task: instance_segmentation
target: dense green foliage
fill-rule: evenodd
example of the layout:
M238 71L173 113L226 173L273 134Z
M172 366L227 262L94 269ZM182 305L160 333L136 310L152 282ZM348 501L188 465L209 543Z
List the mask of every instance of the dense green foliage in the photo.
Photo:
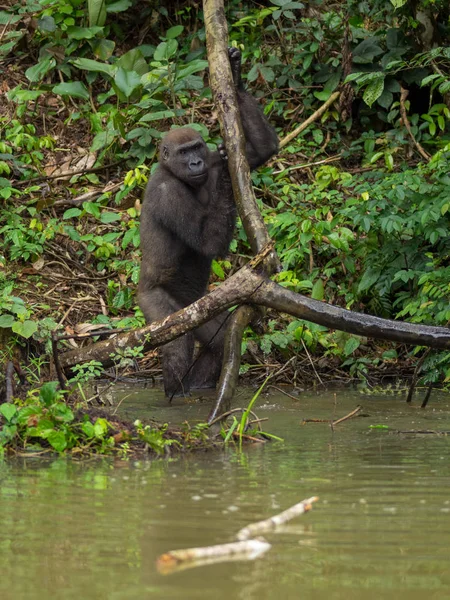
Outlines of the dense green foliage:
M231 42L242 49L248 81L283 138L324 103L338 89L340 99L298 137L285 145L277 160L253 175L261 208L285 270L278 277L280 284L313 297L386 317L444 325L450 321L450 238L449 221L450 91L449 8L446 0L381 0L302 3L276 0L265 3L228 1L227 6ZM58 303L59 287L51 294L52 283L41 274L69 270L98 282L104 310L97 304L77 317L69 315L69 324L84 320L110 327L136 326L144 322L134 297L139 257L139 195L156 160L157 143L168 127L193 122L213 148L219 139L206 74L205 34L202 11L188 3L174 3L88 0L27 0L0 12L0 26L5 29L0 45L0 66L6 81L7 108L0 113L0 237L4 251L0 276L0 327L11 333L4 355L26 338L43 343L69 308ZM275 350L286 357L304 348L336 358L353 373L363 377L369 365L398 359L392 345L361 349L362 339L303 322L270 320L265 335L254 337L265 354ZM428 363L432 379L447 371L449 355L430 355ZM240 264L239 260L214 263L215 278L222 279ZM249 253L241 227L231 250L238 257ZM93 189L98 192L80 203L70 201ZM110 192L107 178L115 180ZM65 180L55 178L65 172Z

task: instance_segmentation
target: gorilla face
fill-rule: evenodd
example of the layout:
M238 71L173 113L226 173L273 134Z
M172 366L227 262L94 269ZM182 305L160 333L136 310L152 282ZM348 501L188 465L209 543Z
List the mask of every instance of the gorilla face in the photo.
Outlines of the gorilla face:
M161 149L161 159L162 165L166 168L177 178L193 187L198 187L202 186L207 182L208 176L208 163L209 151L203 139L194 129L187 128L177 130L173 130L167 134L163 141Z

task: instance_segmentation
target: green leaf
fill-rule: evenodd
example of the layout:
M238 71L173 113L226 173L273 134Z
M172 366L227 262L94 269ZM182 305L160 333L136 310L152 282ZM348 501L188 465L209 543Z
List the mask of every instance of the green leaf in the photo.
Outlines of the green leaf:
M93 48L93 52L95 56L101 60L107 61L112 55L114 51L115 46L115 42L111 40L102 38L98 40L95 44Z
M23 15L19 14L13 14L12 12L8 12L3 10L0 10L0 25L10 25L15 23L19 21L23 18Z
M105 436L104 435L108 432L109 426L109 424L107 420L103 418L99 418L95 420L94 428L95 436L100 438Z
M60 402L54 406L51 411L52 415L57 421L61 421L67 423L74 421L74 416L73 411L65 404Z
M107 5L106 9L107 13L114 13L123 12L129 8L132 4L131 0L119 0L117 1Z
M75 26L67 27L67 34L69 38L78 40L91 39L95 37L99 33L103 32L103 27L96 26L88 27L89 28Z
M0 405L0 412L6 420L6 421L11 422L11 421L16 414L17 413L17 409L15 405L10 403L4 403Z
M95 432L94 425L89 421L87 421L82 424L81 428L86 437L91 438L95 437Z
M66 95L72 97L80 98L85 100L89 100L89 93L87 89L83 83L79 81L69 82L58 84L53 87L53 93L64 96Z
M70 62L77 68L84 70L96 72L100 72L113 77L116 71L116 67L112 65L98 62L94 60L83 58L78 58Z
M171 39L166 42L160 43L155 50L154 55L154 60L159 61L167 61L174 56L178 48L178 44L176 40Z
M93 202L84 202L83 205L83 209L89 214L97 218L100 218L101 213L99 205Z
M363 96L363 100L370 108L374 102L380 97L383 92L384 88L384 76L380 76L370 83L365 90Z
M38 327L36 322L29 320L25 320L24 322L18 321L15 322L12 327L12 331L23 337L27 339L29 338L37 331Z
M95 135L90 149L93 153L101 149L110 144L114 140L114 136L111 131L102 131Z
M100 219L102 223L106 224L114 222L122 220L121 219L121 215L117 213L109 212L102 212L101 217Z
M390 0L395 9L401 8L403 6L409 1L407 0Z
M372 62L375 57L383 53L383 51L377 42L377 38L373 37L369 37L364 40L359 44L356 47L353 51L353 62L359 64L367 64Z
M214 274L222 280L226 279L225 278L225 274L220 264L215 260L213 260L212 263L212 270Z
M106 18L106 0L88 0L88 4L89 22L90 27L97 26L101 27L105 24Z
M388 109L389 109L393 102L394 97L393 96L392 92L389 91L385 89L381 95L378 99L377 101L383 108Z
M166 38L169 39L173 39L177 37L181 34L184 29L184 26L178 25L167 30L166 34Z
M51 430L49 434L45 436L51 446L58 452L62 452L66 449L67 445L66 437L64 432L62 431Z
M39 391L40 398L47 407L54 403L59 397L59 393L57 389L59 382L53 381L43 384Z
M78 208L70 208L64 212L63 217L64 220L80 216L82 213L82 211Z
M48 71L55 67L57 61L52 57L48 56L42 60L32 67L28 68L25 72L27 79L32 83L40 81L46 75Z
M344 349L344 353L346 356L350 356L360 345L361 341L359 338L352 336L346 341Z
M0 316L0 327L3 328L8 328L12 327L12 326L15 321L15 319L13 315L8 314L4 314Z
M54 18L51 16L45 16L45 15L38 19L38 29L44 32L51 32L49 33L56 31L56 24Z
M313 299L321 301L324 297L324 284L322 279L318 279L314 284L311 292L311 296Z
M140 122L146 122L164 119L174 118L172 117L176 116L174 111L170 110L166 110L162 111L157 111L148 113L140 118Z
M268 82L273 82L275 78L275 74L272 68L262 65L259 66L259 71L262 77Z
M141 76L145 74L150 70L145 59L143 55L139 49L136 48L129 51L123 55L121 57L117 62L117 66L120 67L126 71L132 71L137 73Z
M18 424L28 426L28 423L31 418L37 418L41 417L42 413L42 407L34 405L30 405L20 409L17 419Z
M138 73L134 71L127 71L121 67L119 67L115 76L114 81L120 91L128 98L132 95L133 91L138 88L141 84L141 79Z

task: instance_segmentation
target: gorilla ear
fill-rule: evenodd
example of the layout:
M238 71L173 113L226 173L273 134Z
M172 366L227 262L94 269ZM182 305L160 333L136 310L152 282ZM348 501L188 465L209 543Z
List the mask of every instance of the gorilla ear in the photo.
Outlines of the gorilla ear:
M162 156L163 160L168 160L169 156L169 152L168 147L164 145L162 148Z

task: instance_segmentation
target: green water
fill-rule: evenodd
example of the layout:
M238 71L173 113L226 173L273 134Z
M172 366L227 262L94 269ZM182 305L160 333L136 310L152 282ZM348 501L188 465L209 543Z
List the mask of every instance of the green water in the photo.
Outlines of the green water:
M394 429L450 429L450 402L446 396L434 396L427 411L410 408L399 398L365 398L351 392L302 395L297 402L278 396L264 397L256 410L259 417L269 419L264 428L285 438L285 443L249 446L241 457L235 451L199 453L170 460L129 462L95 459L81 463L68 460L11 459L0 464L0 599L98 600L234 598L250 600L295 598L310 599L442 599L450 597L450 488L449 441L447 437L399 435L388 431L370 430L368 425L387 424ZM164 576L156 572L155 559L168 550L233 541L235 533L244 525L270 516L314 494L320 497L312 512L291 522L279 533L267 535L273 549L255 561L209 565ZM208 404L182 404L167 408L159 394L133 389L123 391L122 412L179 420L207 415ZM303 418L326 418L345 415L360 402L366 415L339 425L333 433L327 424L300 424Z

